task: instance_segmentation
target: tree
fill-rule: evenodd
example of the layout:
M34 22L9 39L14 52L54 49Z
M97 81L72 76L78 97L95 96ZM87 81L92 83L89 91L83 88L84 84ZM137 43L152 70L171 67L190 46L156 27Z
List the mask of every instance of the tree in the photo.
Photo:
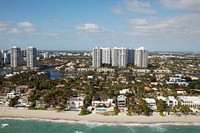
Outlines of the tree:
M166 106L166 102L162 100L158 100L157 103L157 111L159 112L163 112L164 111Z
M17 96L15 97L11 99L10 98L9 106L12 107L14 107L17 103L18 105L18 101L19 97Z
M115 105L114 110L115 115L118 115L119 111L118 106L116 106Z
M79 115L87 115L91 113L92 112L88 110L83 108L80 113Z
M151 111L151 110L146 104L145 100L141 99L140 98L140 103L139 104L143 113L145 114L143 115L149 116Z
M180 109L181 112L186 115L190 112L191 112L190 108L187 106L181 106Z

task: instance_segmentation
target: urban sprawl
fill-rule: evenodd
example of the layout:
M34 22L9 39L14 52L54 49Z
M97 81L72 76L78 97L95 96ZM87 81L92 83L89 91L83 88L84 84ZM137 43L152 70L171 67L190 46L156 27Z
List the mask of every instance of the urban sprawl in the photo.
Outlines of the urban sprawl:
M98 113L104 115L116 115L123 112L130 116L135 115L143 115L150 116L154 112L158 112L161 116L172 115L200 115L200 53L180 52L150 52L142 47L136 49L122 48L101 48L99 47L93 48L92 52L88 51L47 51L43 50L37 51L37 49L31 46L25 50L21 50L18 46L14 46L7 50L1 50L0 55L0 107L7 107L26 108L32 110L47 110L70 111L79 111L81 115L86 115L92 113ZM60 74L60 77L52 78L52 72ZM47 71L50 67L54 71Z

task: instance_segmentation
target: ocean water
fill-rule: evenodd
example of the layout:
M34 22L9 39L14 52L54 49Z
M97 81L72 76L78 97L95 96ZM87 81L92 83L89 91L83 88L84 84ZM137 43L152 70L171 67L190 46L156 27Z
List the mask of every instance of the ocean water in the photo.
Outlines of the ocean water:
M120 124L108 123L97 123L84 121L80 122L66 121L52 120L54 121L46 120L38 120L30 119L32 120L20 119L0 119L0 133L200 133L200 124L148 124Z

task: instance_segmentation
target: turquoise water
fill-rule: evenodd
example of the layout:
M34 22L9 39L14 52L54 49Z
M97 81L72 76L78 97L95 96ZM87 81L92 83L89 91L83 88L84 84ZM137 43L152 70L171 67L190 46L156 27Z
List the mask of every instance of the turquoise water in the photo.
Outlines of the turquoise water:
M188 124L182 125L162 124L151 124L147 125L137 124L105 124L84 122L80 123L76 122L56 121L33 120L11 119L0 119L0 133L200 133L200 126L199 124L193 125L186 125Z

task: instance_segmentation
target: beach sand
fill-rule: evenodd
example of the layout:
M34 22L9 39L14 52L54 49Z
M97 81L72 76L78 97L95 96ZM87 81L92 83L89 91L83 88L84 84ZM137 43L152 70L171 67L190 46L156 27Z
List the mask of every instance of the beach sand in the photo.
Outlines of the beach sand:
M86 121L93 122L112 123L134 123L143 124L162 123L200 123L200 116L182 115L181 117L179 116L172 115L164 116L164 117L159 115L158 113L154 113L152 116L136 115L132 116L128 116L124 113L120 113L116 116L105 116L98 114L92 114L84 116L80 116L78 111L67 111L59 112L55 111L39 110L33 110L21 109L6 107L0 107L0 118L25 118L30 119L28 118L43 119L58 120L77 121Z

